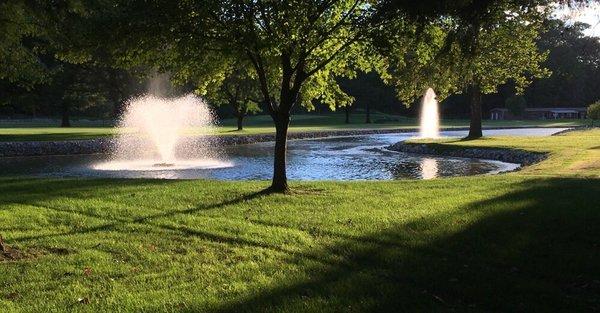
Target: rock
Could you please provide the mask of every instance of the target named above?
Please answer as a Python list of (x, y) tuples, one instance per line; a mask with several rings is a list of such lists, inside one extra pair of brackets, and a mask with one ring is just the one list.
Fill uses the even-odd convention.
[(487, 148), (460, 148), (444, 150), (439, 150), (427, 144), (409, 143), (403, 142), (399, 142), (387, 147), (388, 150), (409, 153), (432, 155), (455, 157), (483, 159), (496, 160), (504, 162), (513, 163), (524, 165), (529, 165), (540, 162), (547, 158), (547, 154), (545, 153), (533, 152), (515, 149)]

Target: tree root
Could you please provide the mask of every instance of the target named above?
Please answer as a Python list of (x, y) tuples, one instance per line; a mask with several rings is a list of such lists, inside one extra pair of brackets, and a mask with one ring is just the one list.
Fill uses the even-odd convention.
[(9, 248), (5, 243), (1, 235), (0, 236), (0, 252), (2, 252), (4, 254), (9, 252)]
[(15, 249), (11, 249), (4, 241), (1, 235), (0, 236), (0, 260), (5, 259), (11, 260), (15, 260), (19, 259), (23, 256), (19, 251)]

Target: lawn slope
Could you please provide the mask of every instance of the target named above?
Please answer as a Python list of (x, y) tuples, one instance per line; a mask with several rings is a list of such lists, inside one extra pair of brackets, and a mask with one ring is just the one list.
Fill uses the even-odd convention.
[(0, 232), (11, 246), (22, 252), (18, 259), (3, 258), (0, 264), (0, 307), (2, 312), (97, 311), (323, 312), (400, 311), (588, 311), (600, 309), (600, 179), (598, 161), (600, 130), (596, 130), (539, 138), (490, 138), (474, 141), (445, 143), (455, 145), (507, 147), (550, 152), (549, 160), (511, 174), (418, 181), (362, 182), (293, 182), (293, 195), (264, 195), (259, 192), (268, 182), (171, 181), (151, 180), (97, 180), (0, 178)]

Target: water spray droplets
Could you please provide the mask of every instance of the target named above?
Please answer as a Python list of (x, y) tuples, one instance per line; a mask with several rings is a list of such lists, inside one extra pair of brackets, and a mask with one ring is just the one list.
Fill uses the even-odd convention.
[(174, 169), (194, 167), (204, 167), (211, 168), (230, 165), (218, 160), (218, 154), (214, 142), (206, 142), (201, 135), (210, 134), (214, 128), (214, 115), (201, 98), (190, 94), (179, 98), (165, 98), (148, 95), (132, 99), (127, 104), (118, 124), (119, 134), (112, 150), (112, 161), (97, 165), (96, 169), (117, 170), (153, 170)]
[(436, 95), (432, 88), (428, 88), (422, 100), (421, 112), (420, 121), (420, 138), (433, 138), (431, 139), (439, 138), (439, 121), (438, 102), (436, 98)]

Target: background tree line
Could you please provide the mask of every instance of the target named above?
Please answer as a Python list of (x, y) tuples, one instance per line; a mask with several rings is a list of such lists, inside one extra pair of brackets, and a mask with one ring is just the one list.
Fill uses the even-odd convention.
[[(150, 69), (126, 70), (99, 64), (76, 64), (60, 61), (50, 55), (39, 53), (36, 57), (47, 78), (37, 81), (40, 69), (21, 70), (20, 76), (31, 75), (32, 79), (23, 77), (19, 82), (9, 80), (6, 73), (0, 81), (0, 116), (18, 118), (55, 117), (61, 119), (62, 126), (68, 126), (68, 116), (108, 119), (117, 117), (125, 100), (147, 91), (147, 82), (153, 73)], [(553, 73), (548, 77), (533, 79), (521, 98), (527, 107), (585, 107), (600, 98), (600, 43), (598, 38), (586, 36), (582, 33), (590, 25), (579, 23), (568, 25), (562, 20), (547, 20), (545, 30), (537, 41), (539, 49), (548, 52), (547, 60), (542, 64)], [(368, 117), (352, 118), (352, 112), (381, 112), (413, 117), (418, 115), (418, 108), (406, 105), (396, 97), (394, 87), (386, 84), (374, 73), (358, 73), (354, 79), (340, 78), (342, 89), (354, 98), (353, 104), (336, 109), (348, 115), (348, 122), (381, 122)], [(213, 93), (209, 101), (222, 118), (235, 118), (243, 121), (244, 116), (251, 114), (265, 114), (255, 96), (249, 98), (248, 93), (256, 93), (257, 89), (247, 83), (253, 79), (247, 72), (244, 77), (232, 75), (224, 88)], [(451, 95), (442, 102), (441, 109), (444, 118), (465, 118), (469, 116), (468, 97), (463, 94)], [(513, 83), (500, 85), (498, 92), (483, 96), (482, 100), (484, 116), (488, 114), (489, 109), (506, 106), (507, 101), (515, 95)], [(308, 114), (335, 112), (327, 104), (316, 103), (314, 109), (297, 108), (299, 112)], [(231, 99), (232, 93), (237, 86), (246, 94), (238, 99)], [(28, 44), (31, 50), (37, 50), (34, 43)]]

